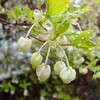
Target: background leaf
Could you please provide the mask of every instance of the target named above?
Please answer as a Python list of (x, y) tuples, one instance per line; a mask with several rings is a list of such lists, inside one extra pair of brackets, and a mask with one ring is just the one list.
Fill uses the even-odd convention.
[(91, 10), (91, 8), (87, 7), (86, 7), (82, 9), (81, 10), (80, 12), (82, 13), (86, 11), (87, 10)]

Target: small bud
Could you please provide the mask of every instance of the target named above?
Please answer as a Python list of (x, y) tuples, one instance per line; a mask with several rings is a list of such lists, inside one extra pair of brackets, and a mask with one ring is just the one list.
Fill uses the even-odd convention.
[(70, 68), (65, 67), (61, 70), (60, 75), (60, 77), (64, 83), (69, 83), (75, 79), (76, 75), (76, 71), (70, 67)]
[(37, 75), (39, 80), (41, 81), (45, 81), (46, 80), (50, 77), (51, 71), (50, 65), (45, 65), (43, 62), (43, 64), (38, 67), (37, 66), (36, 73)]
[(48, 20), (46, 20), (42, 25), (43, 27), (49, 31), (53, 29), (53, 24)]
[(36, 52), (32, 54), (31, 58), (31, 62), (33, 69), (34, 69), (40, 65), (43, 59), (42, 55), (38, 52)]
[(80, 67), (79, 69), (79, 73), (86, 74), (88, 73), (88, 69), (86, 68), (84, 68)]
[(39, 21), (40, 19), (43, 20), (44, 20), (44, 18), (46, 17), (42, 16), (43, 12), (37, 9), (35, 9), (34, 12), (34, 19), (35, 21)]
[(57, 75), (59, 75), (61, 71), (64, 67), (66, 67), (65, 63), (62, 61), (58, 61), (54, 66), (54, 70)]
[(25, 53), (31, 48), (32, 44), (32, 40), (28, 38), (20, 37), (18, 41), (18, 47), (19, 51), (23, 52), (24, 53)]

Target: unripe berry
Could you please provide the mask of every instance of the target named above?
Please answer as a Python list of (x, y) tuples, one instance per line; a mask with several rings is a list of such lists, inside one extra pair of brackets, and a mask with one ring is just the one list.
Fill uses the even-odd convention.
[(76, 71), (74, 69), (65, 67), (61, 70), (60, 75), (60, 77), (64, 83), (69, 83), (75, 79), (76, 75)]
[(74, 48), (72, 47), (74, 46), (68, 46), (67, 49), (69, 52), (72, 52)]
[(51, 68), (50, 65), (45, 65), (43, 62), (43, 64), (38, 67), (37, 66), (36, 73), (37, 75), (39, 80), (41, 81), (45, 81), (46, 80), (50, 77), (51, 72)]
[(86, 74), (88, 73), (88, 69), (86, 68), (84, 68), (80, 67), (79, 69), (79, 73)]
[(71, 72), (70, 78), (72, 82), (75, 78), (76, 76), (76, 71), (73, 69), (72, 68), (72, 67), (69, 68)]
[(34, 69), (40, 65), (43, 59), (42, 55), (38, 52), (36, 52), (32, 54), (31, 58), (31, 62), (33, 69)]
[(56, 41), (60, 44), (67, 44), (68, 43), (68, 39), (64, 36), (62, 37), (58, 37)]
[(98, 79), (99, 77), (100, 79), (100, 72), (98, 72), (96, 74)]
[(18, 41), (18, 47), (19, 51), (23, 52), (24, 53), (25, 53), (31, 48), (32, 44), (32, 40), (28, 38), (20, 37)]
[(94, 73), (92, 77), (94, 78), (92, 79), (97, 79), (97, 75), (95, 74)]
[(83, 63), (85, 61), (84, 57), (81, 57), (79, 60), (80, 63)]
[(66, 67), (65, 63), (62, 61), (58, 61), (54, 66), (54, 68), (55, 74), (59, 75), (61, 71), (64, 67)]

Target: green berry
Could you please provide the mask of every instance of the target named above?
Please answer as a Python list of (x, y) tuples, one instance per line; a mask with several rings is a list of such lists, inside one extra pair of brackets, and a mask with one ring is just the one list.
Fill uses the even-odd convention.
[(79, 69), (79, 73), (86, 74), (88, 73), (88, 69), (86, 68), (84, 68), (80, 67)]
[(61, 71), (64, 67), (66, 67), (65, 63), (63, 61), (59, 61), (55, 63), (57, 64), (54, 65), (54, 68), (55, 74), (59, 75)]
[(33, 69), (34, 69), (40, 65), (43, 59), (42, 55), (38, 52), (36, 52), (32, 54), (31, 58), (31, 62)]
[(76, 71), (70, 67), (70, 68), (65, 67), (61, 70), (60, 75), (60, 77), (64, 83), (69, 83), (75, 79), (76, 75)]
[(32, 40), (28, 38), (20, 37), (18, 41), (18, 47), (19, 51), (23, 52), (24, 53), (25, 53), (31, 48), (32, 44)]
[(43, 64), (38, 67), (37, 66), (36, 73), (37, 75), (39, 80), (41, 81), (45, 81), (49, 78), (51, 73), (51, 69), (50, 65), (45, 65), (43, 62)]

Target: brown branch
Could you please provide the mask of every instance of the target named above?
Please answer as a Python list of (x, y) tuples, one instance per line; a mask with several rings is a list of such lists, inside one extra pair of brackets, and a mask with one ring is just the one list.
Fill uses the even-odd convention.
[[(45, 40), (40, 39), (31, 34), (29, 34), (30, 36), (42, 42), (45, 42)], [(15, 27), (16, 27), (23, 32), (27, 34), (27, 32), (19, 27), (20, 26), (15, 25)]]
[[(27, 34), (27, 32), (19, 27), (20, 26), (32, 26), (32, 24), (30, 23), (12, 23), (8, 21), (7, 21), (4, 19), (0, 18), (0, 21), (4, 23), (13, 25), (20, 30), (26, 34)], [(46, 42), (46, 40), (43, 40), (38, 38), (31, 34), (29, 34), (30, 36), (42, 42)], [(59, 44), (62, 46), (72, 46), (72, 44)]]
[(0, 22), (3, 23), (14, 25), (23, 26), (32, 26), (32, 23), (12, 23), (8, 21), (7, 21), (4, 19), (0, 18)]
[[(0, 21), (4, 23), (13, 25), (17, 28), (23, 32), (27, 34), (27, 32), (19, 27), (20, 26), (26, 26), (24, 25), (28, 26), (31, 26), (33, 24), (21, 23), (12, 23), (8, 21), (7, 21), (4, 19), (0, 18)], [(30, 36), (42, 42), (45, 42), (45, 40), (40, 39), (31, 34), (29, 34)]]
[(73, 44), (60, 44), (60, 46), (73, 46)]

